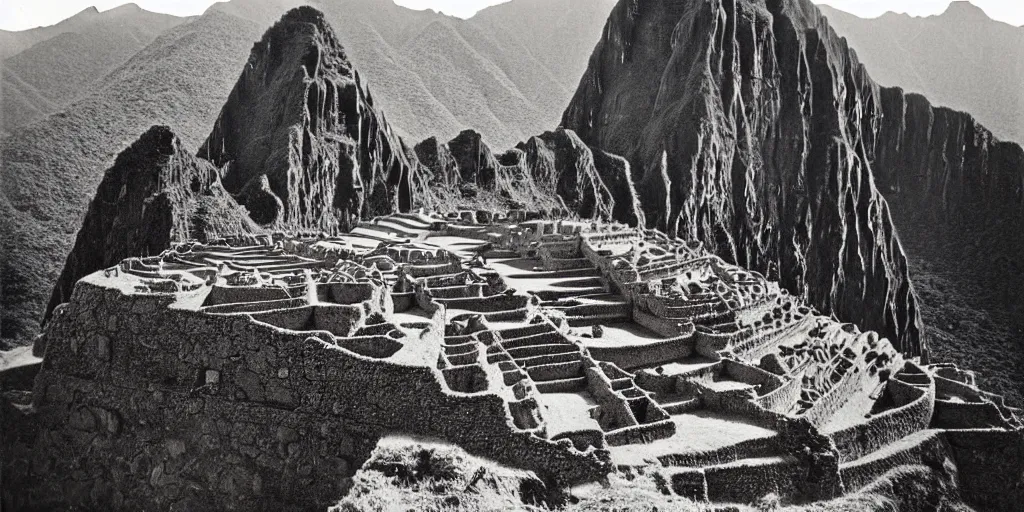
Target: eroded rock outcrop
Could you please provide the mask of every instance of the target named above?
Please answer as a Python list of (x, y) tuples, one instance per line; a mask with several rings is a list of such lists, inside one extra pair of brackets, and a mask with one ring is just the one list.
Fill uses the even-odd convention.
[(209, 163), (192, 155), (168, 127), (154, 126), (117, 157), (113, 167), (107, 170), (87, 213), (73, 249), (53, 290), (46, 314), (47, 319), (57, 305), (69, 300), (76, 282), (85, 275), (115, 264), (125, 258), (158, 254), (168, 248), (173, 241), (191, 239), (206, 241), (228, 234), (258, 233), (260, 229), (223, 188), (216, 168)]
[(529, 170), (529, 174), (543, 189), (552, 191), (562, 198), (568, 208), (582, 217), (588, 218), (592, 217), (611, 218), (615, 200), (596, 169), (592, 151), (584, 144), (573, 131), (559, 130), (532, 137), (516, 147), (525, 153), (525, 164)]
[(672, 1), (623, 0), (613, 11), (581, 84), (563, 119), (564, 127), (576, 130), (585, 142), (628, 158), (649, 225), (675, 235), (702, 240), (727, 259), (777, 277), (787, 289), (806, 295), (817, 308), (883, 333), (908, 355), (926, 354), (915, 295), (909, 280), (906, 259), (893, 226), (886, 201), (875, 187), (868, 149), (876, 143), (878, 90), (845, 42), (836, 36), (812, 4), (794, 0), (730, 0)]
[(462, 180), (458, 165), (447, 144), (434, 137), (430, 137), (415, 146), (415, 153), (420, 163), (430, 170), (430, 184), (449, 187), (458, 185)]
[(489, 146), (484, 142), (481, 134), (473, 130), (465, 130), (448, 142), (449, 151), (454, 156), (462, 181), (484, 188), (494, 188), (499, 164)]
[[(583, 218), (615, 219), (632, 225), (643, 224), (643, 216), (629, 170), (629, 163), (623, 159), (588, 146), (572, 130), (559, 129), (536, 136), (497, 156), (478, 132), (465, 130), (445, 145), (433, 137), (418, 144), (416, 150), (420, 163), (426, 167), (434, 182), (443, 185), (463, 185), (463, 195), (496, 193), (498, 202), (505, 202), (509, 206), (545, 210), (556, 209), (574, 213)], [(455, 209), (461, 204), (457, 201), (446, 206)]]
[(630, 225), (644, 225), (646, 222), (633, 179), (629, 162), (621, 156), (611, 154), (595, 147), (589, 147), (593, 154), (595, 167), (605, 185), (611, 193), (615, 201), (612, 211), (612, 218)]
[(332, 232), (351, 226), (354, 218), (410, 209), (412, 202), (411, 173), (418, 169), (409, 160), (401, 139), (393, 133), (384, 116), (376, 110), (336, 35), (319, 11), (309, 7), (300, 7), (287, 13), (254, 47), (248, 63), (222, 111), (214, 129), (198, 154), (219, 166), (226, 166), (224, 184), (262, 225), (283, 229), (316, 229)]

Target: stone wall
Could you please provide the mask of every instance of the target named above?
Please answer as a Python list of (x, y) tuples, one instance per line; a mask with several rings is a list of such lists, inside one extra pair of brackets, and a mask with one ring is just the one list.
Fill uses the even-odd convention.
[(842, 480), (848, 491), (854, 491), (870, 484), (889, 470), (904, 465), (924, 464), (933, 467), (943, 467), (950, 454), (948, 447), (940, 431), (932, 430), (926, 430), (914, 434), (884, 449), (850, 463), (842, 465), (840, 469)]
[(640, 367), (650, 367), (678, 360), (690, 356), (693, 350), (691, 337), (684, 336), (668, 339), (639, 346), (592, 346), (588, 348), (591, 355), (598, 360), (611, 362), (624, 369), (630, 369)]
[[(72, 302), (59, 308), (45, 336), (48, 340), (44, 368), (36, 382), (34, 410), (25, 420), (41, 426), (38, 435), (30, 435), (9, 447), (10, 464), (5, 464), (5, 500), (14, 507), (70, 505), (138, 509), (240, 508), (258, 510), (301, 510), (328, 506), (342, 495), (341, 483), (362, 463), (380, 436), (394, 432), (442, 438), (500, 462), (554, 476), (566, 483), (593, 480), (610, 470), (600, 452), (580, 453), (565, 439), (560, 445), (514, 428), (505, 400), (493, 393), (461, 394), (448, 391), (436, 368), (365, 357), (334, 345), (328, 333), (290, 332), (250, 320), (247, 315), (211, 315), (179, 308), (191, 299), (169, 295), (125, 295), (125, 290), (102, 287), (86, 279), (77, 286)], [(440, 338), (402, 341), (440, 350)], [(436, 330), (425, 330), (422, 335), (440, 337)]]
[(928, 427), (933, 411), (933, 394), (895, 380), (890, 380), (886, 385), (891, 388), (895, 387), (904, 388), (904, 393), (918, 396), (914, 399), (873, 416), (852, 426), (829, 435), (837, 447), (844, 461), (855, 460), (883, 447)]

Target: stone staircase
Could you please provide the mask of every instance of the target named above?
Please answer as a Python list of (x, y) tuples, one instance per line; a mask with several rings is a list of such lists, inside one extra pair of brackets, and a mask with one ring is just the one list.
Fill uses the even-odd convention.
[(522, 328), (499, 331), (500, 342), (488, 348), (488, 362), (498, 361), (504, 353), (508, 355), (515, 364), (529, 375), (536, 385), (539, 391), (563, 391), (571, 389), (582, 389), (586, 384), (586, 378), (583, 372), (584, 365), (583, 355), (578, 346), (570, 341), (548, 324), (544, 323), (545, 328)]

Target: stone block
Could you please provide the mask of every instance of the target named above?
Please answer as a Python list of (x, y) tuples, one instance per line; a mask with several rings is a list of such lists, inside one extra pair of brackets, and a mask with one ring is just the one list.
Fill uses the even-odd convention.
[(220, 383), (221, 376), (219, 370), (206, 370), (204, 380), (206, 385), (216, 385)]
[(707, 501), (708, 497), (708, 493), (707, 484), (703, 470), (681, 470), (671, 475), (671, 487), (674, 493), (682, 497), (695, 501)]
[(96, 343), (97, 357), (100, 361), (109, 362), (112, 355), (112, 341), (108, 336), (102, 335), (98, 335), (96, 338)]

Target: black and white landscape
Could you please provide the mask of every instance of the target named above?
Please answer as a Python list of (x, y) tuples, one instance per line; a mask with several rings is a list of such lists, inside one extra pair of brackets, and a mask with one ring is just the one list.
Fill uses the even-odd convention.
[(0, 36), (0, 414), (3, 505), (13, 510), (88, 509), (500, 510), (716, 509), (873, 510), (1014, 510), (1024, 496), (1024, 231), (1024, 29), (991, 19), (969, 2), (956, 1), (940, 16), (863, 18), (803, 0), (511, 0), (464, 19), (401, 7), (388, 0), (229, 0), (189, 19), (150, 12), (131, 4), (101, 12), (91, 8), (55, 25)]

